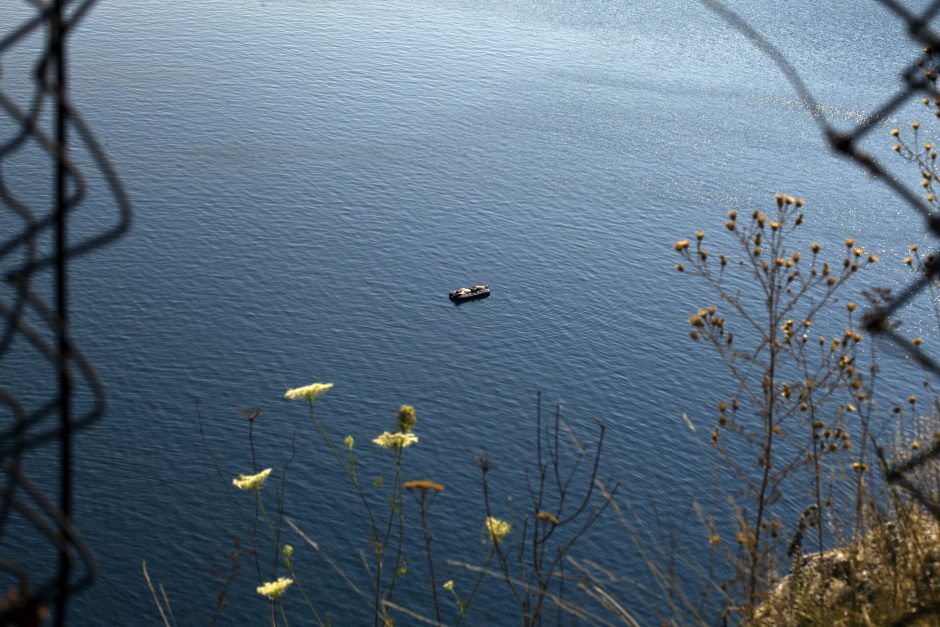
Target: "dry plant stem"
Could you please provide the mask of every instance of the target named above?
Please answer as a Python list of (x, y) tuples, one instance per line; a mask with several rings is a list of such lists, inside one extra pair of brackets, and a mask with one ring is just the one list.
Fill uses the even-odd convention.
[[(275, 561), (274, 565), (276, 570), (277, 559), (280, 552), (280, 548), (277, 535), (274, 531), (260, 497), (260, 492), (255, 491), (256, 503), (256, 511), (260, 510), (263, 514), (263, 517), (266, 524), (275, 544), (275, 552), (274, 557)], [(272, 627), (276, 627), (276, 603), (272, 601), (269, 604), (269, 610)], [(276, 573), (272, 571), (272, 579)]]
[(374, 611), (374, 626), (379, 624), (380, 615), (384, 616), (382, 605), (383, 596), (381, 591), (384, 562), (390, 542), (393, 525), (397, 514), (399, 521), (399, 529), (398, 544), (395, 568), (389, 588), (387, 600), (391, 600), (391, 596), (394, 589), (395, 582), (399, 576), (403, 529), (403, 519), (401, 503), (398, 493), (401, 488), (401, 468), (402, 448), (397, 448), (395, 454), (395, 478), (389, 496), (389, 505), (390, 509), (384, 536), (380, 543), (376, 545), (376, 565)]
[[(349, 478), (366, 510), (370, 521), (370, 533), (372, 537), (373, 551), (376, 557), (376, 574), (374, 592), (374, 625), (378, 627), (380, 616), (384, 615), (381, 601), (382, 597), (381, 590), (382, 567), (385, 554), (385, 549), (391, 529), (392, 517), (391, 512), (385, 542), (381, 541), (377, 522), (372, 508), (352, 468), (344, 462), (325, 429), (317, 418), (313, 409), (313, 401), (309, 399), (308, 404), (310, 418), (336, 460)], [(400, 451), (399, 449), (396, 464), (396, 485), (400, 476)]]
[(256, 453), (253, 441), (253, 427), (254, 421), (249, 419), (248, 423), (249, 429), (249, 444), (251, 456), (252, 464), (252, 473), (257, 473)]
[[(617, 624), (589, 611), (565, 601), (555, 594), (549, 593), (547, 596), (558, 608), (580, 620), (587, 624), (596, 625), (615, 625)], [(502, 572), (487, 569), (473, 564), (452, 560), (448, 560), (448, 564), (466, 569), (472, 572), (480, 573), (503, 580), (503, 576)], [(512, 581), (518, 587), (534, 593), (534, 589), (523, 581), (513, 578)]]
[(306, 604), (316, 619), (319, 625), (323, 626), (325, 624), (305, 590), (297, 576), (292, 564), (286, 564), (286, 567), (294, 582), (300, 591), (303, 598)]
[[(583, 449), (579, 448), (579, 454), (570, 474), (563, 484), (560, 480), (559, 460), (560, 452), (560, 445), (558, 437), (558, 426), (560, 422), (560, 407), (556, 407), (556, 424), (552, 455), (555, 467), (556, 489), (559, 496), (558, 505), (558, 516), (562, 518), (554, 522), (546, 521), (541, 525), (543, 533), (540, 537), (538, 519), (533, 532), (533, 558), (539, 583), (535, 609), (531, 617), (533, 622), (539, 621), (546, 596), (556, 569), (563, 565), (563, 558), (603, 512), (609, 501), (605, 501), (599, 508), (589, 514), (586, 519), (565, 544), (557, 548), (554, 558), (545, 567), (545, 557), (549, 540), (556, 531), (577, 520), (586, 510), (591, 500), (598, 475), (600, 461), (606, 429), (604, 424), (598, 421), (600, 433), (589, 480), (588, 488), (583, 499), (574, 512), (565, 517), (561, 517), (568, 489), (583, 456)], [(564, 599), (563, 573), (558, 597)], [(610, 498), (616, 493), (616, 485)], [(538, 503), (540, 511), (542, 504)]]
[(201, 400), (198, 398), (194, 398), (195, 404), (197, 423), (201, 441), (214, 467), (219, 478), (222, 482), (230, 499), (234, 505), (247, 532), (251, 542), (251, 550), (255, 560), (256, 572), (258, 579), (262, 578), (259, 553), (257, 549), (257, 545), (256, 536), (246, 518), (240, 502), (233, 494), (232, 486), (229, 480), (227, 480), (212, 449), (209, 445), (205, 433), (201, 411)]
[[(265, 521), (266, 525), (274, 540), (277, 560), (282, 554), (282, 547), (279, 540), (279, 534), (276, 533), (274, 527), (271, 523), (265, 507), (260, 497), (260, 492), (256, 492), (256, 501)], [(324, 622), (298, 579), (291, 564), (286, 566), (294, 580), (294, 584), (298, 586), (305, 601), (319, 625), (324, 626)], [(276, 575), (276, 571), (272, 573), (272, 578)], [(283, 614), (283, 608), (281, 610)]]
[[(869, 400), (866, 404), (864, 412), (860, 412), (861, 422), (861, 428), (859, 452), (859, 461), (864, 464), (870, 463), (869, 447), (875, 447), (874, 438), (870, 430), (871, 415), (874, 410), (874, 405), (873, 401), (878, 372), (876, 344), (872, 341), (870, 352), (870, 363), (873, 364), (870, 370), (870, 381), (865, 394)], [(864, 492), (865, 485), (861, 474), (856, 474), (856, 501), (854, 527), (855, 537), (861, 537), (866, 531), (865, 518), (866, 496)]]
[[(322, 550), (320, 546), (292, 521), (288, 519), (286, 524), (311, 548), (323, 557), (333, 570), (354, 594), (365, 601), (371, 604), (371, 597), (356, 585), (345, 571), (340, 567), (338, 563)], [(398, 611), (419, 622), (431, 625), (440, 625), (436, 621), (415, 611), (389, 601), (385, 600), (382, 607)], [(364, 552), (360, 552), (366, 572), (371, 574)]]
[(484, 577), (488, 571), (494, 552), (494, 547), (491, 541), (487, 554), (486, 560), (476, 579), (472, 588), (465, 601), (458, 605), (459, 615), (455, 625), (459, 627), (467, 613), (470, 609)]
[(352, 482), (368, 514), (373, 535), (377, 541), (378, 536), (378, 526), (371, 506), (358, 480), (352, 471), (342, 459), (325, 429), (315, 415), (313, 408), (313, 401), (309, 399), (308, 404), (310, 417), (321, 436), (328, 446), (331, 452), (338, 463)]
[[(251, 530), (252, 545), (256, 547), (255, 539), (257, 536), (260, 522), (259, 521), (259, 499), (256, 499), (255, 503), (254, 518)], [(253, 422), (249, 421), (249, 443), (252, 459), (252, 472), (256, 474), (257, 468), (255, 458), (255, 453), (253, 441)], [(260, 557), (256, 554), (256, 559), (260, 560)], [(260, 562), (259, 564), (259, 572), (260, 570)], [(272, 610), (272, 618), (273, 616), (273, 608)]]
[[(507, 559), (498, 541), (490, 537), (491, 544), (497, 555), (503, 575), (503, 578), (516, 600), (525, 615), (526, 606), (527, 606), (526, 600), (517, 590), (509, 573), (509, 568)], [(487, 518), (492, 517), (492, 511), (490, 503), (488, 481), (485, 471), (482, 475), (483, 496), (486, 514)]]
[(171, 626), (162, 604), (157, 596), (147, 569), (145, 560), (142, 563), (142, 571), (153, 600), (156, 605), (162, 621), (165, 627), (171, 627)]
[(226, 597), (229, 588), (236, 578), (239, 572), (239, 560), (242, 553), (237, 535), (235, 538), (235, 550), (229, 553), (231, 556), (231, 565), (228, 577), (225, 580), (224, 585), (217, 595), (217, 600), (216, 607), (213, 614), (208, 620), (208, 624), (212, 627), (217, 624), (227, 604)]
[[(823, 502), (821, 488), (821, 477), (820, 448), (819, 443), (816, 437), (816, 408), (813, 398), (813, 390), (807, 390), (807, 402), (809, 406), (809, 415), (810, 443), (813, 459), (813, 487), (816, 507), (820, 517), (823, 510)], [(824, 551), (823, 534), (823, 528), (821, 522), (815, 526), (817, 530), (818, 552)], [(807, 362), (802, 363), (804, 379), (810, 381), (810, 375)]]
[[(536, 444), (537, 484), (533, 486), (526, 475), (526, 484), (531, 501), (529, 510), (518, 525), (519, 534), (512, 550), (491, 535), (489, 561), (495, 553), (505, 582), (519, 605), (524, 625), (542, 624), (548, 618), (544, 615), (546, 598), (563, 604), (566, 591), (563, 566), (565, 557), (607, 506), (607, 502), (592, 510), (588, 510), (594, 495), (606, 427), (598, 421), (600, 433), (583, 497), (569, 509), (568, 500), (573, 480), (585, 473), (578, 473), (587, 454), (585, 448), (561, 418), (561, 406), (556, 404), (553, 422), (546, 428), (542, 421), (541, 401), (542, 395), (539, 389), (536, 400)], [(569, 436), (577, 454), (569, 468), (562, 469), (562, 427)], [(481, 478), (486, 515), (492, 517), (488, 465), (481, 463)], [(510, 573), (510, 557), (514, 558), (515, 577)], [(521, 587), (515, 582), (524, 582)]]
[(431, 546), (432, 538), (428, 523), (428, 510), (429, 506), (427, 490), (421, 490), (419, 498), (420, 515), (424, 544), (424, 550), (428, 563), (431, 588), (436, 620), (441, 624), (441, 617), (440, 604)]
[[(770, 363), (768, 371), (769, 383), (765, 386), (764, 397), (765, 414), (764, 419), (765, 438), (762, 459), (763, 470), (757, 504), (757, 512), (755, 518), (753, 543), (749, 540), (748, 547), (751, 561), (748, 588), (747, 616), (751, 618), (757, 599), (757, 582), (758, 568), (761, 558), (760, 539), (768, 487), (773, 460), (774, 429), (773, 425), (776, 396), (776, 381), (775, 374), (777, 353), (775, 342), (777, 336), (776, 299), (773, 282), (771, 284), (771, 292), (768, 302), (768, 312), (770, 335)], [(774, 280), (775, 274), (770, 279)]]
[[(778, 351), (776, 342), (780, 320), (777, 311), (779, 292), (777, 284), (779, 273), (775, 271), (770, 273), (766, 290), (767, 296), (767, 315), (769, 336), (768, 347), (770, 352), (767, 373), (767, 381), (764, 386), (764, 442), (761, 460), (763, 469), (757, 503), (757, 511), (753, 530), (754, 536), (753, 542), (748, 539), (749, 557), (751, 561), (748, 586), (748, 598), (746, 616), (751, 618), (757, 599), (758, 569), (762, 556), (760, 543), (763, 519), (767, 502), (767, 493), (773, 461), (775, 404), (777, 395), (776, 375), (777, 355)], [(774, 260), (780, 257), (780, 238), (774, 233), (771, 238), (771, 249)]]
[[(820, 338), (819, 363), (810, 365), (817, 353), (808, 337), (814, 318), (827, 307), (840, 287), (861, 267), (863, 250), (848, 238), (841, 272), (818, 260), (819, 244), (813, 244), (802, 264), (798, 251), (787, 252), (785, 241), (803, 221), (802, 201), (778, 194), (776, 216), (767, 216), (755, 210), (748, 225), (738, 222), (737, 212), (731, 211), (725, 225), (740, 246), (741, 258), (729, 264), (729, 257), (720, 255), (721, 271), (708, 264), (710, 254), (703, 247), (704, 232), (697, 232), (694, 241), (682, 240), (674, 246), (688, 266), (688, 274), (703, 278), (750, 331), (744, 335), (750, 346), (737, 341), (713, 306), (690, 317), (692, 339), (710, 342), (736, 381), (746, 411), (753, 411), (754, 428), (740, 417), (738, 397), (719, 403), (719, 423), (712, 433), (712, 442), (727, 467), (743, 485), (751, 507), (736, 505), (743, 562), (738, 565), (737, 581), (742, 588), (739, 605), (728, 605), (746, 621), (753, 618), (766, 586), (773, 585), (780, 522), (772, 519), (772, 506), (780, 500), (788, 476), (807, 464), (815, 514), (815, 535), (819, 551), (825, 550), (821, 518), (823, 507), (830, 506), (823, 493), (823, 480), (828, 463), (823, 459), (838, 449), (825, 422), (824, 406), (836, 409), (837, 421), (870, 398), (855, 367), (856, 347), (861, 338), (849, 316), (850, 329), (841, 337), (835, 337), (827, 353), (824, 338)], [(758, 453), (759, 472), (753, 472), (723, 445), (722, 431), (740, 438)], [(804, 448), (788, 437), (784, 427), (795, 418), (808, 421), (809, 440)], [(744, 299), (740, 289), (730, 288), (724, 276), (734, 270), (755, 285), (757, 295)], [(796, 533), (792, 546), (799, 546), (805, 525), (801, 524)], [(839, 404), (836, 392), (848, 391), (849, 403)], [(678, 264), (677, 269), (684, 272), (686, 264)], [(868, 264), (878, 259), (869, 254)]]

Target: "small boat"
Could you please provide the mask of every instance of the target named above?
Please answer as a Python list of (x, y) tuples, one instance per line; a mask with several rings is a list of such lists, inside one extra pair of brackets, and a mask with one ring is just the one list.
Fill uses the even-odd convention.
[(475, 285), (472, 287), (465, 287), (459, 288), (453, 291), (449, 292), (449, 299), (455, 303), (487, 297), (490, 295), (490, 285)]

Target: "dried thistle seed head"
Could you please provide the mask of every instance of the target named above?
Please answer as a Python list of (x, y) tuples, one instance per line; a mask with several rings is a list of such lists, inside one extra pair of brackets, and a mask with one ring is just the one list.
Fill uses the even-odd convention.
[(541, 511), (535, 515), (537, 519), (549, 522), (553, 525), (558, 525), (558, 518), (554, 515), (548, 512)]

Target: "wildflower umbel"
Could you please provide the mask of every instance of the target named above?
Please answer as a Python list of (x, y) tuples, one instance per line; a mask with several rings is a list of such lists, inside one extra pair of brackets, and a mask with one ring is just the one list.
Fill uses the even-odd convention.
[(444, 589), (449, 591), (453, 591), (455, 587), (453, 580), (449, 580), (442, 585)]
[(272, 468), (268, 468), (254, 475), (248, 475), (240, 474), (239, 477), (232, 480), (233, 485), (239, 489), (248, 491), (251, 490), (260, 490), (265, 481), (272, 472)]
[(293, 579), (284, 577), (280, 577), (277, 581), (265, 583), (256, 589), (257, 593), (273, 601), (281, 597), (286, 591), (288, 587), (294, 583)]
[(399, 427), (401, 431), (406, 433), (412, 431), (416, 421), (416, 416), (414, 407), (410, 405), (402, 405), (399, 410), (397, 415)]
[(491, 539), (492, 540), (497, 543), (502, 542), (509, 533), (511, 529), (511, 525), (507, 522), (494, 517), (487, 517), (485, 523)]
[(350, 435), (348, 435), (344, 438), (343, 442), (346, 447), (351, 450), (353, 448), (354, 444), (354, 438)]
[(290, 389), (286, 391), (284, 396), (289, 399), (296, 400), (303, 400), (312, 401), (317, 397), (327, 392), (333, 387), (333, 383), (313, 383), (306, 386)]
[(429, 480), (417, 480), (413, 481), (404, 482), (403, 487), (408, 490), (432, 490), (436, 492), (441, 492), (445, 489), (443, 485)]
[(386, 448), (396, 450), (400, 450), (418, 442), (418, 437), (411, 433), (405, 433), (401, 432), (395, 433), (385, 432), (371, 441), (377, 445)]

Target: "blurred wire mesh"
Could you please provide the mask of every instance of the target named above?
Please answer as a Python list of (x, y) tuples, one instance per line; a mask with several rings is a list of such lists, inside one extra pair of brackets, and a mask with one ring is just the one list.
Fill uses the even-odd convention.
[[(64, 624), (69, 597), (88, 585), (96, 575), (94, 559), (71, 518), (73, 433), (102, 417), (107, 400), (101, 382), (68, 328), (69, 264), (75, 258), (105, 245), (120, 237), (130, 227), (131, 203), (103, 150), (68, 94), (68, 38), (96, 2), (26, 0), (13, 9), (18, 18), (0, 31), (0, 208), (4, 209), (0, 218), (0, 314), (4, 320), (0, 332), (0, 399), (0, 571), (8, 588), (0, 593), (0, 624), (37, 624), (55, 610), (55, 624)], [(70, 239), (68, 225), (91, 203), (113, 207), (113, 225)], [(26, 471), (36, 454), (45, 462), (56, 461), (54, 480), (37, 481)], [(95, 194), (88, 185), (89, 175), (106, 182), (108, 195)], [(38, 175), (23, 164), (35, 164), (37, 150), (49, 168)], [(91, 167), (80, 166), (73, 157), (78, 147)]]
[[(57, 623), (64, 622), (69, 597), (94, 580), (94, 558), (70, 518), (72, 434), (103, 416), (107, 400), (101, 382), (68, 329), (68, 262), (118, 239), (130, 226), (131, 204), (112, 165), (69, 96), (67, 38), (94, 6), (97, 0), (21, 0), (23, 18), (4, 26), (0, 36), (0, 206), (4, 210), (0, 222), (0, 314), (4, 318), (0, 336), (0, 397), (0, 568), (12, 584), (0, 599), (0, 624), (36, 624), (55, 606)], [(896, 181), (880, 161), (861, 148), (862, 139), (918, 95), (939, 101), (940, 39), (930, 23), (940, 12), (940, 0), (915, 13), (895, 0), (875, 0), (906, 24), (908, 34), (926, 50), (903, 72), (897, 91), (873, 114), (847, 131), (837, 129), (782, 53), (738, 15), (716, 0), (700, 0), (777, 64), (819, 126), (830, 147), (884, 183), (923, 220), (926, 232), (940, 237), (940, 212), (915, 189)], [(866, 316), (866, 329), (891, 343), (935, 376), (940, 375), (940, 361), (898, 333), (895, 316), (939, 279), (940, 251), (936, 252), (920, 277), (896, 294), (871, 307)], [(887, 468), (888, 480), (903, 487), (940, 519), (940, 506), (933, 492), (914, 479), (940, 457), (940, 439), (934, 444)], [(67, 226), (89, 203), (109, 205), (114, 214), (114, 225), (70, 241)], [(58, 485), (38, 485), (26, 472), (28, 457), (40, 449), (54, 449), (60, 466)], [(49, 166), (46, 178), (33, 178), (25, 192), (9, 182), (25, 152), (41, 150)], [(14, 557), (13, 544), (43, 542), (45, 551), (60, 555), (58, 568), (36, 572), (36, 564)], [(15, 55), (29, 57), (29, 75), (19, 77), (30, 88), (11, 93), (6, 58)], [(33, 384), (21, 391), (9, 384), (11, 370), (41, 358), (48, 370), (28, 374)], [(89, 175), (106, 182), (107, 194), (94, 193), (88, 183)], [(81, 167), (73, 156), (78, 148), (86, 158)], [(88, 402), (74, 403), (77, 394)]]

